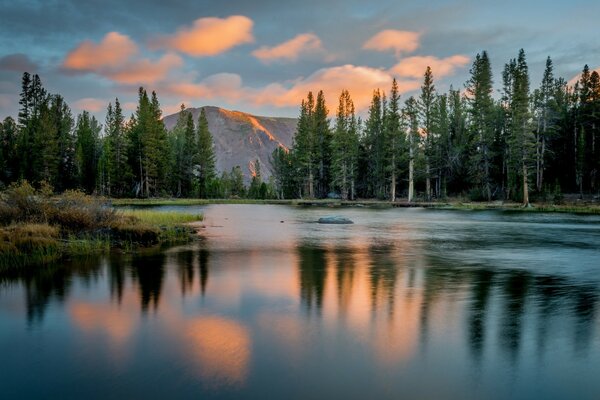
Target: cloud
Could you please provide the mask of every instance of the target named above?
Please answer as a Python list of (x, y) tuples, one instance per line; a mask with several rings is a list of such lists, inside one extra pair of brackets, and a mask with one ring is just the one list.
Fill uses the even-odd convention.
[(430, 66), (433, 72), (434, 78), (441, 78), (453, 74), (455, 70), (468, 64), (470, 60), (469, 57), (462, 55), (456, 55), (445, 58), (438, 58), (434, 56), (417, 56), (405, 58), (390, 69), (390, 74), (406, 78), (413, 78), (417, 79), (422, 78), (427, 67)]
[(298, 35), (291, 39), (273, 47), (263, 46), (252, 52), (253, 55), (265, 63), (268, 63), (276, 60), (291, 61), (296, 61), (301, 54), (311, 52), (323, 52), (324, 50), (322, 43), (318, 36), (312, 33), (304, 33)]
[(182, 28), (172, 35), (160, 37), (150, 42), (150, 47), (154, 49), (160, 49), (175, 50), (196, 57), (217, 55), (227, 51), (236, 46), (254, 42), (254, 38), (252, 32), (253, 22), (250, 18), (243, 16), (235, 15), (225, 18), (200, 18), (195, 21), (191, 27), (186, 27)]
[(36, 64), (26, 55), (21, 53), (15, 53), (0, 57), (0, 70), (8, 71), (23, 72), (35, 72), (38, 68)]
[(394, 30), (385, 30), (378, 33), (372, 37), (363, 45), (363, 49), (379, 51), (384, 51), (393, 50), (397, 57), (404, 53), (409, 53), (415, 51), (420, 45), (420, 38), (421, 34), (417, 32)]
[[(373, 90), (380, 88), (386, 90), (391, 86), (392, 75), (386, 70), (363, 66), (347, 65), (325, 68), (319, 70), (305, 78), (300, 78), (290, 83), (273, 83), (261, 88), (253, 88), (244, 85), (240, 76), (236, 74), (224, 73), (213, 75), (197, 83), (181, 82), (163, 85), (160, 92), (170, 96), (178, 96), (186, 102), (193, 99), (220, 99), (230, 103), (247, 103), (256, 106), (297, 107), (310, 90), (316, 94), (319, 90), (323, 90), (326, 96), (326, 100), (331, 112), (336, 109), (338, 97), (343, 89), (349, 90), (357, 110), (366, 110), (372, 98)], [(420, 85), (420, 79), (406, 79), (398, 81), (400, 93), (418, 89)]]
[(115, 32), (108, 32), (99, 44), (88, 40), (84, 41), (73, 50), (68, 53), (63, 63), (64, 68), (72, 70), (92, 72), (105, 68), (116, 68), (129, 60), (138, 53), (138, 47), (128, 36)]
[(122, 84), (151, 84), (160, 81), (166, 77), (171, 70), (182, 66), (183, 62), (182, 58), (175, 54), (167, 54), (155, 61), (147, 59), (142, 59), (129, 62), (114, 69), (105, 70), (102, 74), (112, 80)]
[(75, 108), (81, 111), (87, 111), (95, 113), (102, 111), (106, 109), (108, 103), (104, 100), (99, 99), (95, 98), (83, 98), (74, 102), (73, 105)]
[(120, 84), (132, 85), (137, 84), (152, 84), (165, 79), (171, 70), (183, 66), (183, 59), (175, 54), (169, 53), (156, 60), (137, 57), (139, 51), (138, 47), (128, 36), (115, 32), (110, 32), (97, 44), (90, 41), (84, 41), (68, 54), (63, 62), (63, 69), (78, 72), (94, 73)]

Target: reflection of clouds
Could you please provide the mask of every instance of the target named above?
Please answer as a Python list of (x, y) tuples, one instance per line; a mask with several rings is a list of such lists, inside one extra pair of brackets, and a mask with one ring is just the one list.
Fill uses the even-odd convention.
[(138, 308), (138, 301), (134, 292), (128, 291), (120, 306), (113, 303), (95, 303), (83, 301), (74, 301), (69, 306), (69, 312), (74, 323), (79, 328), (87, 333), (101, 332), (108, 336), (112, 344), (118, 346), (123, 345), (133, 333), (136, 325), (131, 315), (135, 315)]
[(191, 341), (190, 346), (195, 358), (200, 365), (202, 377), (210, 381), (212, 385), (226, 384), (233, 385), (239, 385), (243, 384), (248, 374), (248, 367), (251, 351), (250, 352), (251, 341), (250, 336), (246, 328), (238, 322), (220, 317), (201, 317), (188, 322), (185, 326), (186, 337)]

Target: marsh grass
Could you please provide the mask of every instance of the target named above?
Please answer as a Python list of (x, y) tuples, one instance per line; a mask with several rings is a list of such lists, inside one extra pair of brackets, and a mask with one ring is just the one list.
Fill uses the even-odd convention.
[(68, 191), (60, 196), (53, 196), (46, 185), (36, 190), (25, 181), (18, 185), (13, 185), (0, 194), (0, 270), (32, 264), (43, 264), (57, 259), (63, 256), (77, 256), (107, 252), (112, 248), (118, 248), (125, 251), (133, 251), (139, 248), (153, 246), (163, 243), (190, 241), (194, 229), (183, 224), (201, 220), (203, 215), (181, 212), (162, 212), (150, 210), (115, 210), (106, 199), (87, 195), (77, 191)]
[(176, 211), (161, 211), (142, 209), (128, 209), (124, 210), (118, 210), (117, 213), (125, 217), (134, 218), (145, 224), (163, 226), (169, 226), (197, 221), (201, 221), (203, 218), (203, 214), (195, 214)]

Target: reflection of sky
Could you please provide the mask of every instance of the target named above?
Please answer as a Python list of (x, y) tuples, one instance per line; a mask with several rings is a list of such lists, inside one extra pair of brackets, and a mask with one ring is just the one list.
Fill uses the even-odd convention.
[[(396, 397), (402, 394), (417, 398), (529, 398), (533, 393), (541, 398), (560, 398), (577, 392), (578, 398), (592, 398), (599, 388), (594, 373), (600, 365), (598, 273), (583, 276), (568, 269), (552, 271), (552, 252), (509, 266), (505, 260), (480, 259), (463, 263), (458, 255), (470, 256), (467, 246), (505, 249), (497, 241), (497, 229), (483, 230), (481, 224), (526, 235), (528, 226), (535, 225), (528, 236), (532, 243), (551, 236), (552, 230), (564, 223), (566, 251), (574, 244), (598, 243), (598, 219), (563, 216), (506, 217), (496, 214), (414, 210), (334, 210), (355, 220), (353, 227), (325, 227), (309, 222), (332, 210), (281, 207), (208, 206), (205, 242), (172, 250), (163, 256), (114, 258), (71, 270), (66, 265), (43, 275), (5, 279), (0, 289), (0, 351), (12, 368), (0, 377), (2, 387), (31, 394), (65, 392), (73, 397), (101, 382), (98, 396), (118, 393), (124, 396), (234, 396), (242, 393), (262, 398), (268, 393), (274, 397), (307, 398), (317, 394), (349, 397)], [(266, 209), (278, 225), (278, 235), (271, 231)], [(20, 377), (26, 370), (35, 382), (25, 385)], [(227, 222), (241, 229), (224, 226), (225, 210), (230, 210)], [(448, 235), (456, 238), (447, 246), (439, 246)], [(256, 216), (255, 224), (243, 226), (251, 214)], [(586, 265), (588, 255), (585, 251), (577, 264)], [(27, 317), (33, 300), (37, 311)], [(74, 379), (79, 383), (71, 389), (65, 386)], [(237, 246), (221, 246), (217, 239)], [(434, 224), (439, 237), (428, 228)]]

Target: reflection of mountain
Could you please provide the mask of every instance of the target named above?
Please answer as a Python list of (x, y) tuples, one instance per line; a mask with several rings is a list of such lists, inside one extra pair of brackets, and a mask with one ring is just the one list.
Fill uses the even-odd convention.
[[(215, 144), (216, 164), (218, 170), (228, 172), (237, 165), (241, 167), (247, 179), (251, 176), (251, 163), (258, 159), (260, 160), (262, 174), (267, 177), (271, 175), (269, 158), (275, 148), (280, 147), (287, 149), (291, 146), (293, 134), (296, 128), (297, 120), (293, 118), (269, 117), (255, 116), (242, 112), (207, 106), (203, 107), (206, 113), (209, 126)], [(177, 122), (178, 114), (173, 114), (163, 118), (166, 128), (171, 130)], [(190, 108), (195, 122), (198, 120), (201, 108)]]

